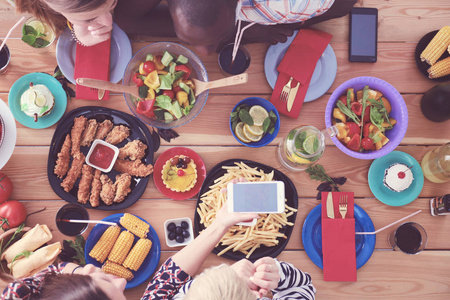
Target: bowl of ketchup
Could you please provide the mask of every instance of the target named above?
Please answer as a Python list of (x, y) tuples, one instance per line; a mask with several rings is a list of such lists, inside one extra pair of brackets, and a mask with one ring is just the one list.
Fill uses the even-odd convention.
[(5, 133), (5, 125), (1, 115), (0, 116), (0, 148), (2, 144), (4, 139)]
[(92, 144), (88, 153), (86, 157), (86, 163), (90, 166), (94, 168), (98, 169), (105, 173), (110, 172), (114, 165), (119, 153), (119, 149), (115, 146), (97, 138)]

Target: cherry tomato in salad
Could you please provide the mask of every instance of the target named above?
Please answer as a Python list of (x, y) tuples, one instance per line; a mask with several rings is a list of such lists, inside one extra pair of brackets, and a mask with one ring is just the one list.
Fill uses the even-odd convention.
[(170, 97), (171, 101), (172, 99), (173, 101), (175, 94), (173, 90), (164, 90), (162, 93), (162, 95), (166, 95), (166, 96)]
[(2, 203), (6, 201), (9, 198), (13, 191), (13, 185), (10, 179), (6, 174), (2, 173), (0, 173), (0, 203)]
[(16, 227), (25, 222), (27, 215), (26, 210), (24, 206), (21, 202), (14, 200), (10, 201), (6, 201), (0, 205), (0, 218), (2, 222), (1, 226), (5, 230)]
[(137, 113), (145, 115), (149, 117), (155, 117), (154, 110), (153, 111), (155, 100), (153, 99), (151, 100), (149, 100), (139, 101), (137, 107), (136, 106), (136, 111)]
[(370, 106), (366, 106), (366, 107), (363, 119), (364, 122), (369, 122), (370, 120)]
[(370, 128), (369, 128), (372, 123), (370, 122), (366, 123), (365, 123), (363, 127), (363, 135), (364, 137), (368, 137), (370, 133)]
[(361, 145), (363, 149), (368, 150), (375, 150), (375, 146), (373, 141), (371, 138), (367, 137), (366, 137), (361, 140)]
[(184, 72), (183, 76), (183, 80), (187, 80), (189, 77), (191, 73), (191, 72), (190, 68), (185, 65), (178, 65), (175, 67), (175, 71), (179, 71)]
[(347, 122), (346, 127), (347, 125), (348, 132), (347, 136), (352, 137), (356, 134), (359, 135), (360, 135), (360, 126), (358, 125), (354, 122)]
[(152, 61), (145, 61), (143, 64), (143, 68), (144, 72), (146, 72), (148, 74), (155, 70), (156, 68), (156, 66), (154, 62)]
[(353, 102), (351, 105), (351, 109), (357, 116), (361, 116), (362, 110), (362, 104), (358, 102)]
[(347, 96), (345, 95), (343, 95), (339, 97), (339, 99), (346, 107), (347, 105)]
[(360, 145), (360, 136), (358, 135), (354, 135), (346, 145), (348, 149), (355, 151), (359, 151)]

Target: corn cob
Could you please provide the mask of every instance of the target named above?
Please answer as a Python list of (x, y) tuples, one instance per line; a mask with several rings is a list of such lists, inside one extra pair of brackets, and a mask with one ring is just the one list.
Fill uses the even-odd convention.
[(130, 281), (134, 276), (131, 271), (119, 264), (117, 264), (108, 260), (102, 267), (102, 270), (107, 274), (111, 274), (119, 277), (124, 278), (128, 281)]
[(147, 235), (149, 231), (149, 224), (141, 220), (135, 216), (128, 213), (125, 213), (120, 219), (120, 224), (125, 228), (140, 238), (145, 238)]
[(442, 77), (450, 74), (450, 57), (448, 57), (444, 59), (439, 61), (432, 66), (428, 69), (429, 77), (431, 79)]
[(95, 259), (101, 263), (103, 263), (108, 256), (110, 252), (120, 233), (120, 226), (109, 226), (106, 230), (102, 235), (88, 255)]
[(450, 26), (445, 26), (439, 30), (439, 31), (434, 37), (421, 54), (420, 57), (422, 61), (426, 61), (428, 64), (433, 65), (441, 56), (449, 45), (450, 43)]
[(134, 235), (131, 233), (127, 231), (122, 231), (116, 241), (108, 257), (110, 261), (118, 264), (122, 264), (131, 248), (134, 241)]
[(126, 258), (123, 264), (123, 266), (131, 270), (137, 271), (138, 270), (151, 249), (152, 243), (150, 240), (146, 239), (139, 239)]

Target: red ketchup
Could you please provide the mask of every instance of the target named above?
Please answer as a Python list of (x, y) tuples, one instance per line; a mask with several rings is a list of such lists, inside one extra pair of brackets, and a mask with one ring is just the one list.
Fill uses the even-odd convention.
[(115, 153), (114, 150), (108, 147), (101, 144), (97, 144), (91, 154), (89, 159), (90, 163), (104, 169), (108, 169), (110, 165)]

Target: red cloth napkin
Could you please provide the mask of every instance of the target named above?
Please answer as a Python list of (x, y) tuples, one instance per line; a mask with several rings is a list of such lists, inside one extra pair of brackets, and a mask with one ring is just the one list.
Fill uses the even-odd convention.
[[(111, 39), (110, 39), (101, 43), (88, 47), (83, 46), (77, 43), (74, 76), (75, 80), (78, 78), (89, 78), (109, 81), (110, 61)], [(98, 89), (77, 85), (76, 86), (76, 99), (94, 100), (98, 100)], [(102, 100), (109, 100), (109, 91), (106, 91)]]
[[(355, 236), (354, 201), (354, 194), (351, 192), (332, 192), (333, 200), (334, 213), (335, 219), (327, 218), (327, 208), (326, 201), (328, 194), (327, 192), (322, 192), (322, 244), (324, 281), (357, 281), (356, 262)], [(347, 195), (347, 213), (344, 220), (339, 213), (339, 200), (341, 195)]]
[[(270, 100), (280, 113), (293, 118), (297, 118), (300, 112), (311, 78), (316, 66), (317, 62), (330, 42), (332, 35), (322, 31), (309, 29), (301, 29), (289, 47), (286, 53), (277, 68), (279, 74)], [(296, 79), (292, 81), (291, 86), (293, 89), (300, 81), (300, 86), (296, 95), (293, 106), (289, 113), (287, 109), (287, 103), (280, 100), (280, 94), (285, 84), (289, 81), (290, 77)]]

